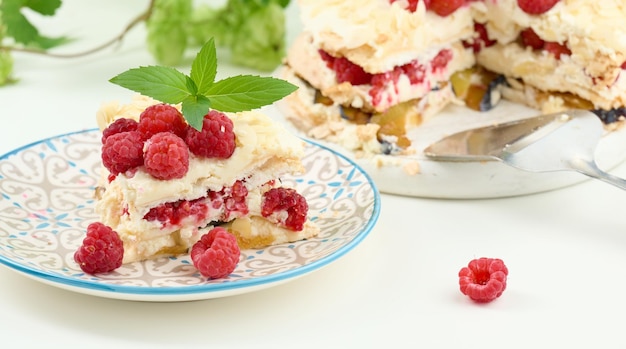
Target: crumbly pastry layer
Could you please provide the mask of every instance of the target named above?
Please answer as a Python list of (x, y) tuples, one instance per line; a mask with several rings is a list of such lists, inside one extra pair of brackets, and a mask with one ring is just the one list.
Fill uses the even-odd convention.
[(442, 48), (449, 47), (451, 43), (458, 42), (469, 37), (473, 34), (471, 13), (469, 8), (461, 8), (449, 16), (442, 17), (426, 10), (423, 0), (419, 2), (415, 12), (410, 12), (401, 7), (402, 2), (391, 3), (387, 0), (299, 0), (302, 21), (306, 31), (312, 33), (313, 45), (335, 55), (344, 56), (370, 73), (382, 73), (413, 60), (430, 61)]
[[(404, 130), (419, 125), (450, 103), (464, 102), (473, 109), (487, 110), (496, 104), (500, 96), (546, 112), (555, 112), (573, 108), (591, 109), (603, 113), (626, 107), (626, 43), (626, 27), (622, 24), (626, 15), (626, 3), (620, 0), (593, 1), (589, 0), (561, 0), (544, 13), (530, 14), (521, 9), (518, 0), (480, 0), (468, 1), (449, 15), (439, 16), (426, 6), (424, 1), (418, 1), (414, 11), (408, 8), (416, 1), (394, 0), (298, 0), (304, 31), (289, 50), (282, 76), (300, 86), (300, 90), (287, 98), (287, 118), (310, 136), (338, 143), (358, 154), (405, 154), (411, 152), (410, 146), (393, 143), (402, 139)], [(375, 77), (368, 81), (356, 83), (347, 82), (338, 70), (323, 55), (343, 58)], [(410, 73), (395, 74), (409, 64), (415, 65), (417, 61), (425, 76), (419, 83), (409, 80)], [(467, 74), (468, 68), (472, 66), (486, 68), (491, 82), (477, 81), (476, 74)], [(485, 91), (481, 96), (475, 89), (467, 94), (449, 88), (448, 81), (463, 86), (474, 85)], [(540, 48), (530, 46), (521, 36), (531, 30), (544, 45)], [(360, 110), (368, 115), (356, 122), (344, 112), (346, 108)], [(406, 117), (377, 117), (395, 108), (406, 111)], [(373, 93), (375, 78), (388, 79), (380, 90)], [(453, 54), (443, 64), (437, 57), (443, 51)], [(394, 125), (403, 120), (402, 128)]]
[[(626, 3), (619, 0), (609, 0), (600, 2), (585, 0), (561, 0), (549, 11), (540, 15), (530, 15), (518, 8), (516, 0), (500, 0), (496, 2), (487, 1), (473, 3), (474, 15), (477, 21), (484, 23), (491, 39), (498, 41), (496, 45), (485, 48), (478, 53), (477, 60), (479, 64), (493, 71), (518, 80), (532, 89), (540, 91), (572, 93), (591, 103), (594, 108), (608, 110), (626, 105), (626, 80), (622, 71), (622, 66), (626, 60), (626, 29), (623, 25), (623, 20), (626, 16)], [(521, 32), (530, 27), (542, 40), (566, 46), (572, 52), (559, 57), (542, 50), (533, 50), (520, 44), (519, 39)], [(540, 101), (531, 102), (532, 107), (544, 103)]]
[(255, 248), (261, 248), (267, 246), (302, 240), (310, 238), (313, 232), (317, 233), (318, 229), (316, 225), (310, 221), (306, 221), (304, 229), (300, 231), (296, 231), (277, 226), (262, 217), (250, 215), (245, 217), (237, 218), (229, 222), (222, 225), (236, 236), (238, 244), (242, 249)]
[[(313, 102), (318, 91), (296, 73), (294, 69), (287, 65), (282, 70), (280, 77), (299, 87), (297, 91), (286, 97), (277, 104), (288, 120), (309, 137), (316, 139), (324, 140), (340, 145), (344, 148), (354, 152), (359, 157), (369, 157), (382, 151), (378, 135), (381, 125), (374, 123), (357, 124), (347, 120), (342, 115), (341, 104), (336, 101), (328, 104)], [(450, 85), (446, 85), (440, 88), (430, 91), (421, 98), (408, 101), (401, 106), (403, 110), (402, 123), (408, 127), (417, 126), (434, 116), (455, 97)], [(396, 153), (408, 154), (411, 150), (394, 149)], [(390, 138), (390, 144), (397, 140)]]
[[(449, 50), (451, 57), (444, 67), (436, 68), (431, 65), (433, 57), (429, 57), (423, 61), (418, 60), (423, 65), (424, 73), (423, 80), (419, 83), (411, 83), (407, 75), (401, 74), (396, 82), (388, 84), (385, 90), (381, 92), (379, 101), (374, 100), (371, 94), (372, 84), (353, 85), (348, 82), (337, 83), (335, 72), (328, 67), (320, 55), (310, 32), (303, 32), (294, 42), (286, 58), (286, 64), (300, 77), (319, 90), (321, 94), (333, 100), (336, 104), (347, 105), (369, 111), (382, 112), (397, 104), (426, 96), (434, 89), (442, 88), (442, 83), (448, 81), (452, 73), (469, 67), (474, 64), (474, 58), (470, 51), (465, 49), (460, 42), (443, 46), (436, 53), (442, 50)], [(417, 59), (411, 59), (403, 64)]]
[[(280, 185), (280, 177), (287, 174), (298, 174), (304, 171), (301, 160), (304, 153), (302, 140), (295, 136), (263, 114), (254, 111), (227, 115), (232, 119), (236, 138), (236, 149), (229, 159), (215, 159), (201, 158), (190, 154), (189, 170), (182, 179), (159, 180), (152, 177), (141, 168), (129, 173), (121, 173), (109, 181), (107, 170), (103, 168), (103, 175), (97, 197), (96, 210), (99, 214), (101, 222), (109, 226), (119, 234), (124, 243), (124, 263), (157, 257), (184, 253), (200, 238), (205, 227), (235, 219), (252, 221), (249, 235), (261, 230), (266, 236), (267, 245), (310, 238), (318, 234), (315, 224), (307, 223), (302, 231), (292, 232), (263, 217), (261, 213), (263, 192)], [(99, 124), (106, 125), (120, 117), (138, 119), (140, 112), (148, 106), (157, 102), (150, 99), (139, 97), (129, 106), (113, 104), (104, 105), (98, 113)], [(177, 207), (177, 221), (146, 218), (166, 205)], [(237, 197), (238, 187), (244, 186), (247, 195)], [(263, 247), (257, 243), (254, 247)]]

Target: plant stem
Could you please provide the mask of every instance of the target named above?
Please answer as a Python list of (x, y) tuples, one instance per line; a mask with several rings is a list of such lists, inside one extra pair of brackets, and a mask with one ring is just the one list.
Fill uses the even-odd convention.
[(150, 0), (148, 7), (145, 12), (142, 13), (135, 18), (124, 28), (122, 32), (108, 41), (98, 46), (81, 52), (71, 53), (63, 54), (65, 53), (53, 53), (41, 50), (30, 48), (6, 46), (0, 45), (0, 50), (4, 50), (17, 52), (21, 52), (44, 55), (55, 58), (75, 58), (92, 54), (122, 41), (128, 32), (132, 30), (135, 26), (144, 21), (148, 20), (152, 12), (155, 0)]

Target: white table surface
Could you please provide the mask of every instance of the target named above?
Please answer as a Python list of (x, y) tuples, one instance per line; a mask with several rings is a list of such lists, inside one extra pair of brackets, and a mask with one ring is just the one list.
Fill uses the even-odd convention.
[[(149, 303), (114, 300), (75, 293), (39, 283), (0, 266), (0, 339), (12, 348), (167, 348), (404, 348), (555, 348), (616, 348), (626, 346), (623, 326), (626, 309), (626, 221), (624, 213), (626, 193), (609, 185), (591, 180), (557, 191), (520, 197), (488, 200), (435, 200), (383, 195), (381, 215), (371, 234), (355, 249), (327, 267), (290, 282), (253, 293), (203, 301), (175, 303)], [(94, 114), (102, 102), (113, 100), (128, 101), (132, 93), (108, 82), (109, 78), (129, 68), (154, 63), (144, 46), (145, 32), (143, 26), (132, 31), (119, 47), (78, 59), (58, 59), (16, 53), (15, 75), (21, 80), (17, 84), (0, 88), (0, 155), (33, 141), (68, 132), (96, 127)], [(52, 19), (36, 20), (44, 35), (72, 34), (77, 41), (56, 51), (69, 53), (112, 38), (147, 2), (65, 0), (61, 11)], [(484, 256), (502, 258), (510, 269), (508, 286), (501, 298), (484, 306), (473, 303), (458, 291), (457, 271), (473, 258)], [(221, 63), (222, 77), (238, 70)], [(297, 19), (297, 7), (290, 7), (290, 27)], [(611, 172), (626, 177), (626, 165)]]

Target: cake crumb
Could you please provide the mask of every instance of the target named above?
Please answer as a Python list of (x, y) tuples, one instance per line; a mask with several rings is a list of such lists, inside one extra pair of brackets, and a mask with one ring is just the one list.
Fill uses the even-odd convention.
[(408, 161), (403, 167), (404, 172), (411, 176), (416, 175), (421, 173), (421, 167), (418, 161)]

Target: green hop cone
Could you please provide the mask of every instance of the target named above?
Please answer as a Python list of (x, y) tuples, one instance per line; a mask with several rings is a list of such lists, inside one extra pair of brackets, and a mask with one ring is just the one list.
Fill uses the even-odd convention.
[(194, 8), (190, 20), (187, 24), (188, 38), (188, 42), (190, 46), (201, 46), (211, 38), (214, 38), (219, 45), (223, 45), (222, 38), (228, 30), (223, 20), (224, 9), (217, 9), (205, 4), (200, 4)]
[(277, 3), (270, 1), (266, 6), (260, 7), (249, 15), (236, 33), (236, 37), (231, 44), (232, 58), (232, 63), (264, 71), (270, 71), (276, 68), (281, 62), (286, 50), (285, 45), (285, 15), (282, 7)]
[(11, 77), (11, 73), (13, 73), (13, 56), (11, 56), (11, 52), (7, 50), (0, 49), (0, 86), (8, 84), (15, 81)]
[(187, 37), (186, 24), (191, 19), (192, 0), (155, 0), (151, 15), (146, 22), (147, 30), (147, 45), (150, 52), (159, 64), (169, 66), (174, 66), (180, 63), (187, 47)]

